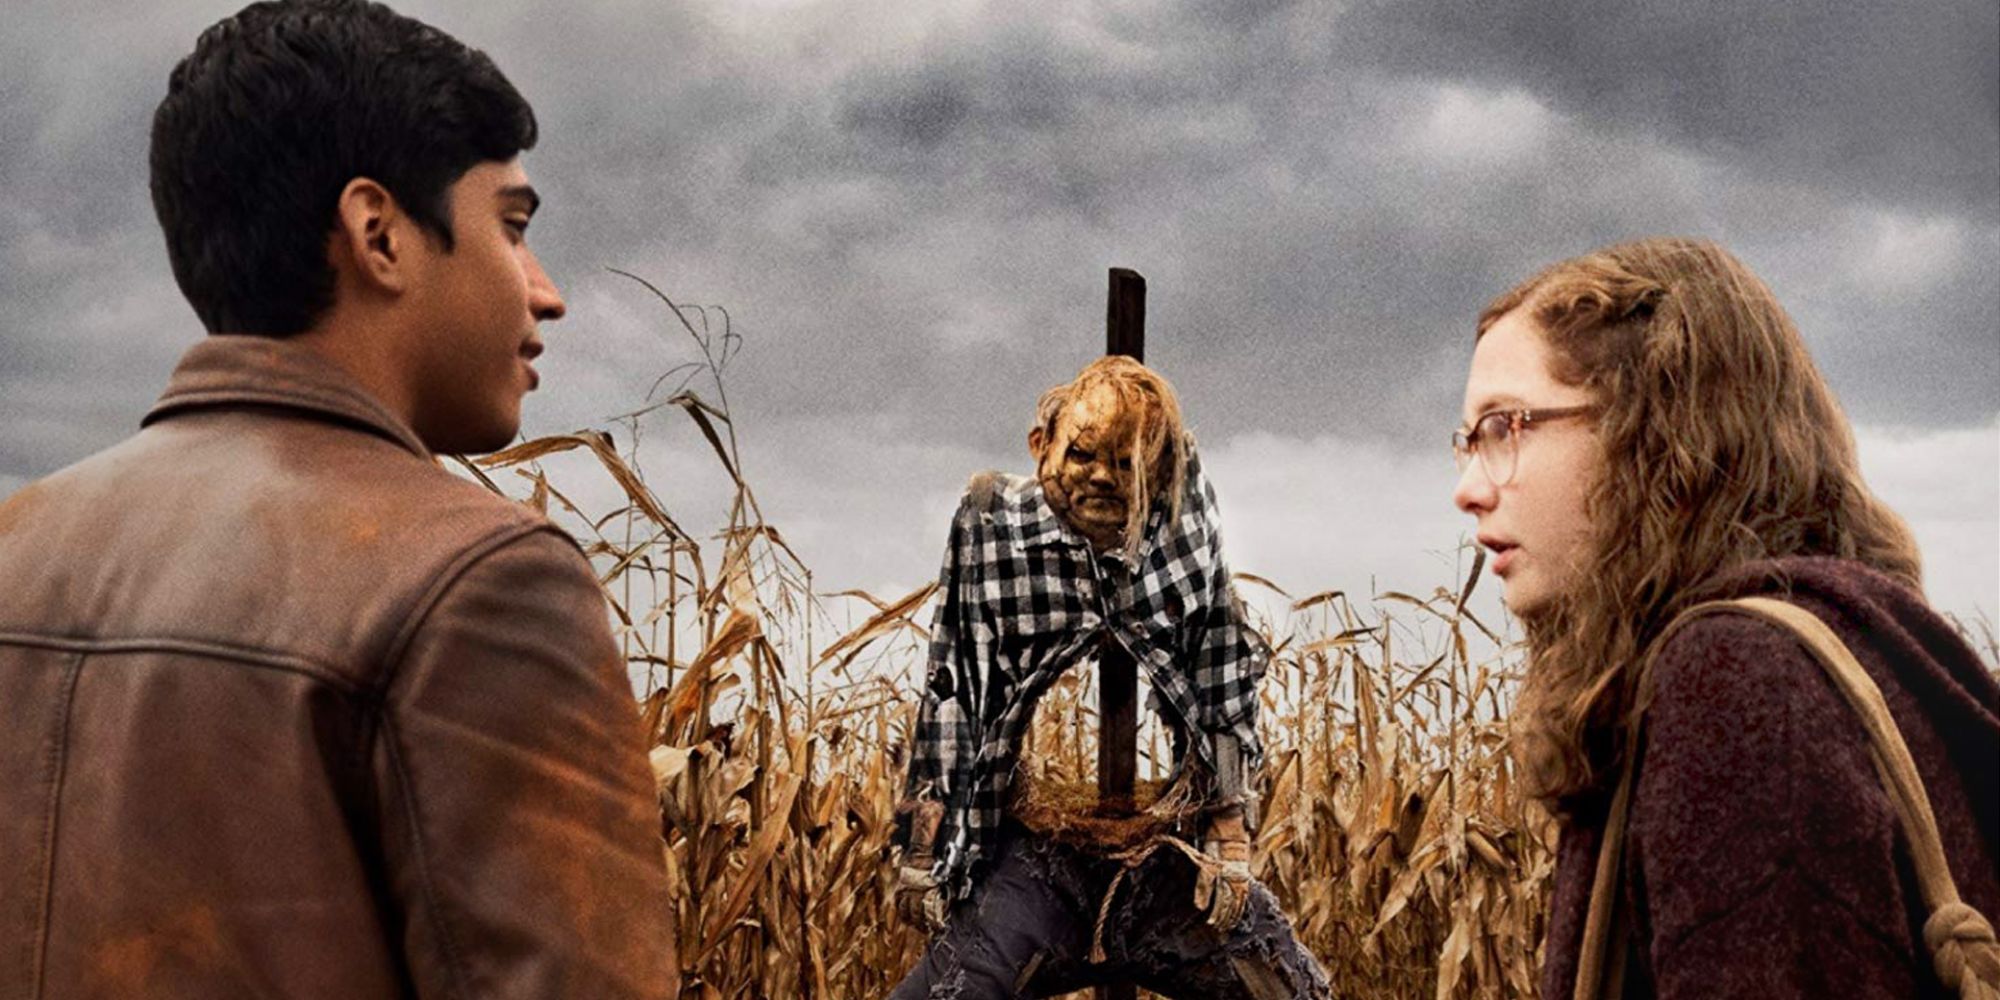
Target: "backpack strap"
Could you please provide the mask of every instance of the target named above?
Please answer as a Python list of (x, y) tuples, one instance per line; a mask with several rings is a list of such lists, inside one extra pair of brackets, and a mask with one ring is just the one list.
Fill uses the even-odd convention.
[[(1596, 1000), (1622, 997), (1627, 932), (1620, 879), (1623, 868), (1624, 838), (1636, 768), (1643, 717), (1635, 713), (1629, 729), (1624, 762), (1599, 844), (1573, 992), (1573, 1000)], [(1684, 618), (1669, 626), (1670, 633)]]
[[(1921, 894), (1930, 912), (1923, 931), (1937, 973), (1945, 986), (1967, 1000), (2000, 1000), (2000, 945), (1988, 920), (1961, 900), (1947, 864), (1933, 811), (1907, 747), (1875, 683), (1831, 629), (1810, 612), (1778, 599), (1754, 597), (1694, 605), (1675, 619), (1652, 646), (1656, 653), (1674, 631), (1701, 614), (1720, 612), (1749, 614), (1790, 630), (1813, 655), (1860, 718), (1871, 742), (1871, 755), (1909, 843)], [(1607, 950), (1623, 940), (1610, 932), (1618, 919), (1623, 846), (1642, 718), (1635, 716), (1625, 762), (1599, 852), (1574, 996), (1580, 1000), (1616, 995), (1624, 948), (1610, 957), (1613, 975), (1605, 976)]]

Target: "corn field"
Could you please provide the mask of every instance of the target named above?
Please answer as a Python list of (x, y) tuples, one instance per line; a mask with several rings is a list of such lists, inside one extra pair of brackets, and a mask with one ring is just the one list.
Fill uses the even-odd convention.
[[(697, 537), (676, 520), (637, 467), (636, 453), (604, 430), (541, 438), (464, 465), (467, 474), (548, 514), (575, 534), (597, 567), (628, 662), (643, 687), (639, 706), (658, 782), (687, 998), (876, 998), (886, 993), (918, 958), (924, 939), (894, 915), (891, 831), (922, 662), (932, 585), (901, 595), (817, 591), (811, 572), (762, 514), (743, 469), (722, 375), (739, 342), (724, 311), (666, 305), (702, 356), (662, 377), (649, 406), (629, 418), (628, 447), (643, 419), (684, 416), (734, 484), (726, 525)], [(1512, 683), (1504, 654), (1477, 663), (1469, 648), (1505, 649), (1500, 638), (1463, 608), (1463, 588), (1441, 588), (1432, 595), (1319, 593), (1297, 598), (1246, 572), (1236, 585), (1282, 603), (1282, 614), (1258, 622), (1275, 651), (1262, 694), (1266, 754), (1254, 873), (1278, 895), (1305, 945), (1325, 964), (1338, 995), (1361, 998), (1530, 996), (1553, 859), (1551, 823), (1512, 793), (1504, 724)], [(1069, 676), (1047, 697), (1033, 742), (1044, 760), (1094, 761), (1086, 684)], [(607, 477), (623, 501), (611, 510), (581, 510), (543, 462), (568, 451), (568, 469)], [(853, 628), (834, 628), (836, 606), (853, 602), (863, 620)], [(707, 398), (688, 387), (706, 375)]]

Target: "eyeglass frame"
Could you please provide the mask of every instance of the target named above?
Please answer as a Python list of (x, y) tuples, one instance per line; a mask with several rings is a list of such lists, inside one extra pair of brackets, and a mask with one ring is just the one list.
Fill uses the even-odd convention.
[(1502, 487), (1511, 483), (1519, 467), (1519, 443), (1513, 443), (1513, 458), (1504, 478), (1495, 476), (1480, 445), (1484, 435), (1480, 428), (1491, 418), (1502, 415), (1508, 419), (1507, 437), (1510, 441), (1535, 424), (1594, 414), (1602, 408), (1597, 403), (1563, 407), (1523, 408), (1511, 410), (1497, 409), (1482, 414), (1474, 420), (1469, 428), (1457, 428), (1452, 433), (1452, 444), (1455, 464), (1461, 476), (1469, 463), (1476, 457), (1483, 473), (1493, 486)]

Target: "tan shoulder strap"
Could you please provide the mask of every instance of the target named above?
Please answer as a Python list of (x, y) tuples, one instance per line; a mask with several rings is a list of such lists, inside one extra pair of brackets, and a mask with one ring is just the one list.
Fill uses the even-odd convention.
[[(1656, 651), (1675, 630), (1697, 615), (1721, 611), (1750, 614), (1790, 629), (1819, 662), (1857, 713), (1870, 737), (1873, 759), (1909, 841), (1921, 893), (1931, 913), (1923, 932), (1941, 981), (1964, 998), (2000, 1000), (2000, 949), (1990, 922), (1960, 899), (1946, 861), (1932, 809), (1906, 745), (1876, 685), (1831, 629), (1809, 612), (1783, 601), (1755, 597), (1698, 604), (1677, 617), (1654, 645)], [(1595, 1000), (1606, 995), (1605, 954), (1614, 941), (1610, 928), (1617, 916), (1618, 883), (1637, 745), (1638, 725), (1635, 721), (1627, 758), (1612, 806), (1597, 863), (1575, 994), (1578, 1000)]]
[[(1622, 870), (1623, 840), (1633, 776), (1633, 762), (1637, 755), (1634, 744), (1628, 743), (1628, 753), (1599, 846), (1579, 957), (1573, 1000), (1596, 1000), (1621, 997), (1625, 934), (1613, 932), (1612, 922), (1621, 918), (1619, 874)], [(1614, 966), (1607, 976), (1606, 962)]]

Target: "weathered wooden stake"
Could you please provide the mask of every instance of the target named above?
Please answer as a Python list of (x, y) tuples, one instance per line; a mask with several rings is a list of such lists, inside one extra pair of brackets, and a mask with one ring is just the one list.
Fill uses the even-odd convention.
[[(1099, 653), (1099, 719), (1098, 778), (1100, 801), (1107, 812), (1128, 813), (1134, 810), (1133, 792), (1136, 770), (1137, 690), (1136, 664), (1122, 645), (1107, 635)], [(1126, 355), (1143, 363), (1146, 280), (1131, 269), (1111, 268), (1109, 273), (1106, 355)], [(1098, 1000), (1135, 1000), (1136, 988), (1128, 983), (1097, 988)]]

